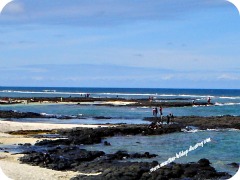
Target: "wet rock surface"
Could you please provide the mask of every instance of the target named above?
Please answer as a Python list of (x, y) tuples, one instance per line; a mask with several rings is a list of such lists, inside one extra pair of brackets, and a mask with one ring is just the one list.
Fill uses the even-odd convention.
[(102, 151), (89, 151), (81, 149), (77, 146), (71, 146), (69, 147), (56, 147), (47, 151), (43, 152), (24, 152), (27, 154), (21, 158), (20, 157), (20, 161), (31, 165), (35, 165), (56, 170), (72, 170), (87, 173), (94, 173), (101, 172), (101, 174), (96, 176), (88, 176), (80, 175), (76, 177), (72, 178), (72, 180), (89, 179), (96, 180), (100, 180), (104, 179), (108, 180), (115, 179), (119, 179), (123, 180), (127, 179), (131, 180), (140, 179), (144, 180), (165, 179), (226, 179), (232, 177), (228, 174), (223, 172), (217, 172), (210, 164), (209, 160), (205, 159), (201, 159), (196, 163), (178, 164), (172, 163), (156, 170), (157, 171), (150, 172), (150, 169), (158, 165), (158, 162), (154, 161), (150, 163), (148, 162), (126, 162), (118, 161), (123, 159), (146, 158), (151, 158), (157, 156), (147, 152), (143, 154), (136, 153), (130, 154), (125, 151), (119, 151), (113, 154), (106, 154)]
[(23, 152), (25, 155), (19, 159), (21, 162), (33, 165), (35, 165), (52, 169), (57, 170), (69, 170), (78, 169), (78, 165), (86, 166), (85, 162), (89, 162), (88, 163), (93, 161), (93, 164), (97, 164), (108, 163), (113, 161), (126, 159), (145, 158), (152, 158), (158, 156), (155, 154), (151, 154), (148, 152), (143, 153), (145, 154), (136, 153), (130, 154), (125, 151), (119, 151), (113, 154), (106, 154), (102, 151), (90, 151), (83, 149), (82, 149), (78, 146), (56, 146), (58, 147), (50, 148), (48, 149), (43, 152), (31, 151), (32, 150)]
[(234, 162), (229, 164), (228, 165), (234, 168), (239, 168), (240, 167), (239, 163)]
[(114, 179), (121, 180), (139, 180), (137, 179), (144, 180), (152, 180), (159, 179), (163, 180), (174, 179), (189, 179), (193, 180), (206, 179), (227, 179), (231, 177), (229, 174), (222, 172), (217, 172), (214, 168), (210, 166), (210, 162), (206, 159), (201, 159), (196, 163), (178, 164), (172, 163), (161, 168), (155, 171), (151, 172), (150, 171), (151, 168), (156, 166), (157, 162), (148, 163), (146, 162), (136, 163), (138, 162), (124, 162), (112, 164), (112, 166), (103, 165), (105, 168), (100, 175), (96, 176), (83, 176), (81, 175), (71, 179), (74, 180), (78, 180), (82, 179), (91, 180), (110, 180)]
[(19, 159), (21, 162), (42, 167), (44, 167), (56, 170), (67, 170), (71, 169), (75, 167), (79, 164), (85, 161), (91, 161), (96, 158), (104, 155), (105, 153), (102, 151), (88, 151), (84, 149), (81, 149), (75, 146), (72, 146), (68, 147), (58, 147), (48, 150), (44, 152), (24, 152), (27, 154)]
[(94, 129), (90, 128), (79, 128), (63, 130), (58, 130), (58, 132), (57, 133), (68, 138), (55, 140), (54, 141), (50, 140), (45, 140), (38, 143), (35, 145), (44, 146), (53, 146), (61, 144), (64, 145), (73, 145), (90, 144), (101, 143), (103, 138), (106, 137), (111, 137), (117, 135), (123, 135), (121, 136), (130, 135), (158, 135), (176, 132), (181, 132), (181, 127), (177, 125), (171, 125), (160, 128), (155, 129), (151, 129), (146, 125), (120, 125), (122, 126), (112, 127), (103, 127)]
[(56, 170), (71, 170), (86, 173), (96, 173), (101, 172), (101, 174), (96, 176), (88, 176), (80, 175), (71, 179), (75, 180), (82, 179), (104, 179), (108, 180), (113, 179), (152, 179), (150, 180), (159, 179), (211, 179), (228, 178), (231, 176), (226, 173), (217, 172), (214, 168), (210, 166), (210, 162), (206, 159), (200, 159), (197, 163), (179, 164), (173, 163), (160, 168), (155, 171), (150, 173), (150, 169), (158, 165), (157, 161), (149, 162), (133, 162), (133, 160), (143, 158), (147, 159), (156, 157), (158, 155), (147, 152), (143, 153), (129, 153), (125, 151), (118, 151), (113, 154), (107, 154), (102, 151), (89, 151), (81, 148), (81, 144), (89, 144), (100, 143), (104, 146), (103, 138), (118, 135), (135, 135), (139, 134), (146, 135), (165, 134), (180, 131), (180, 127), (176, 125), (171, 125), (156, 129), (150, 129), (145, 125), (123, 125), (121, 126), (115, 127), (91, 129), (79, 128), (64, 130), (59, 130), (58, 133), (65, 137), (64, 139), (50, 140), (46, 140), (36, 143), (35, 146), (44, 147), (44, 151), (24, 151), (25, 155), (19, 160), (23, 163), (44, 167)]
[(126, 152), (128, 151), (117, 151), (116, 153), (112, 154), (108, 154), (106, 157), (107, 160), (122, 160), (126, 159), (147, 158), (152, 158), (157, 156), (159, 155), (153, 154), (148, 153), (150, 152), (146, 152), (142, 154), (138, 153), (136, 153), (130, 154)]
[[(240, 129), (240, 116), (234, 116), (226, 115), (224, 116), (216, 116), (208, 117), (190, 116), (175, 116), (173, 122), (179, 124), (179, 126), (185, 127), (188, 126), (195, 126), (199, 128), (200, 129), (204, 129), (202, 130), (208, 129), (227, 128), (231, 128)], [(143, 120), (154, 122), (155, 121), (161, 121), (160, 117), (154, 118), (156, 117), (147, 117)], [(163, 121), (166, 121), (166, 118), (164, 117)]]
[(13, 110), (6, 111), (0, 110), (0, 118), (44, 118), (46, 117), (38, 113), (30, 112), (23, 112), (11, 111)]

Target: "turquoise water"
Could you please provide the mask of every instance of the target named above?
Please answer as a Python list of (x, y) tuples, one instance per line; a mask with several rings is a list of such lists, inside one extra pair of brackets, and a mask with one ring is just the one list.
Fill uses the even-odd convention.
[[(216, 116), (229, 115), (240, 116), (240, 90), (223, 90), (201, 89), (145, 89), (113, 88), (74, 88), (18, 87), (0, 87), (0, 99), (4, 97), (80, 97), (89, 92), (91, 97), (105, 97), (136, 98), (147, 98), (152, 95), (156, 101), (181, 101), (206, 101), (208, 97), (211, 97), (214, 106), (179, 107), (171, 108), (163, 108), (163, 116), (172, 113), (176, 116), (188, 116), (192, 115), (199, 116)], [(159, 136), (131, 136), (123, 137), (119, 136), (105, 139), (113, 145), (111, 146), (104, 146), (100, 144), (83, 147), (90, 149), (101, 149), (108, 153), (113, 153), (119, 150), (126, 150), (130, 152), (147, 152), (158, 154), (158, 157), (150, 160), (156, 160), (161, 163), (174, 156), (181, 151), (187, 150), (191, 144), (191, 147), (209, 137), (213, 140), (209, 143), (205, 144), (204, 147), (200, 147), (195, 150), (190, 152), (187, 157), (182, 157), (175, 162), (186, 162), (197, 161), (202, 158), (208, 158), (216, 169), (220, 171), (226, 171), (234, 174), (236, 169), (230, 167), (228, 164), (233, 162), (240, 163), (240, 131), (233, 131), (226, 130), (222, 131), (200, 131), (193, 133), (176, 133)], [(13, 121), (26, 122), (59, 123), (88, 124), (122, 123), (135, 124), (148, 122), (143, 121), (143, 118), (152, 116), (152, 109), (147, 107), (116, 107), (85, 105), (73, 105), (53, 104), (45, 105), (20, 104), (16, 105), (0, 105), (0, 110), (13, 110), (23, 112), (33, 112), (59, 115), (80, 116), (85, 119), (72, 119), (68, 120), (52, 119), (12, 119)], [(112, 117), (112, 119), (97, 120), (92, 117), (99, 116)]]
[[(215, 106), (180, 107), (170, 108), (163, 108), (163, 115), (166, 115), (172, 113), (176, 116), (188, 116), (192, 115), (199, 116), (214, 116), (229, 115), (240, 116), (240, 90), (224, 90), (202, 89), (150, 89), (144, 88), (140, 89), (128, 88), (73, 88), (29, 87), (0, 87), (0, 99), (6, 97), (67, 97), (72, 96), (79, 97), (84, 96), (85, 93), (90, 93), (90, 97), (116, 97), (116, 96), (130, 99), (133, 98), (147, 98), (152, 95), (156, 101), (192, 101), (192, 99), (200, 102), (206, 101), (210, 96)], [(110, 107), (67, 105), (60, 105), (56, 104), (48, 105), (25, 105), (15, 105), (7, 106), (9, 105), (0, 106), (0, 110), (13, 110), (26, 112), (30, 111), (33, 112), (60, 115), (72, 115), (74, 116), (81, 115), (86, 118), (90, 118), (94, 116), (103, 116), (112, 117), (116, 122), (137, 123), (142, 123), (142, 118), (151, 116), (152, 112), (152, 109), (147, 107)], [(64, 122), (62, 121), (58, 123)]]
[[(29, 105), (22, 104), (17, 105), (5, 105), (0, 106), (0, 110), (13, 110), (23, 112), (33, 112), (51, 114), (60, 116), (61, 115), (76, 116), (80, 116), (87, 119), (64, 120), (48, 119), (49, 122), (56, 123), (79, 123), (83, 122), (88, 124), (101, 123), (144, 123), (143, 118), (152, 116), (152, 109), (147, 107), (108, 107), (106, 106), (72, 105), (55, 104), (49, 105), (35, 105), (27, 104)], [(193, 115), (198, 116), (211, 116), (232, 115), (236, 116), (236, 115), (240, 116), (240, 105), (229, 105), (227, 106), (211, 106), (185, 107), (167, 108), (163, 108), (163, 115), (165, 116), (170, 113), (172, 113), (176, 116), (189, 116)], [(103, 120), (92, 121), (92, 117), (99, 116), (112, 117), (109, 121), (105, 119)], [(32, 121), (40, 121), (36, 119), (32, 119)], [(24, 119), (20, 120), (24, 122)]]

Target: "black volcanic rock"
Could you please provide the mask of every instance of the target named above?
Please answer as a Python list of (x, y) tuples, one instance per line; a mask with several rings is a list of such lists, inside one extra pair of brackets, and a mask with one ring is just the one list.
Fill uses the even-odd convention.
[(111, 117), (99, 116), (94, 116), (93, 119), (113, 119)]
[[(81, 180), (79, 179), (88, 180), (107, 180), (116, 179), (123, 180), (127, 179), (132, 180), (152, 180), (159, 179), (163, 180), (174, 179), (183, 179), (181, 180), (188, 179), (194, 180), (209, 179), (226, 179), (231, 177), (229, 174), (221, 172), (216, 172), (216, 170), (207, 163), (206, 159), (198, 161), (198, 163), (194, 163), (180, 164), (172, 163), (161, 168), (156, 170), (157, 171), (150, 172), (151, 168), (156, 166), (156, 163), (152, 162), (153, 163), (141, 162), (140, 163), (134, 162), (123, 162), (116, 164), (113, 163), (112, 166), (102, 165), (106, 168), (102, 172), (102, 174), (97, 176), (83, 176), (81, 175), (71, 179), (73, 180)], [(95, 169), (100, 165), (101, 164), (96, 164)]]
[[(115, 127), (91, 129), (79, 128), (64, 130), (59, 130), (58, 133), (67, 138), (55, 140), (45, 140), (35, 144), (48, 147), (44, 152), (27, 152), (20, 160), (21, 162), (57, 170), (72, 170), (87, 173), (102, 172), (102, 174), (95, 176), (86, 176), (80, 175), (72, 179), (76, 180), (81, 179), (92, 179), (96, 180), (109, 179), (138, 179), (142, 180), (167, 179), (208, 179), (231, 178), (229, 174), (222, 172), (218, 172), (211, 166), (208, 159), (201, 159), (196, 163), (178, 164), (172, 163), (160, 168), (153, 172), (149, 172), (151, 168), (155, 167), (158, 163), (154, 160), (152, 163), (146, 162), (129, 162), (128, 159), (141, 158), (151, 158), (156, 156), (155, 154), (151, 154), (147, 152), (143, 154), (136, 153), (130, 154), (125, 151), (119, 151), (113, 154), (106, 154), (101, 151), (89, 151), (79, 148), (79, 145), (84, 144), (88, 144), (101, 143), (103, 138), (118, 135), (135, 135), (139, 134), (144, 135), (156, 135), (177, 132), (181, 130), (179, 125), (172, 124), (167, 126), (155, 129), (150, 129), (145, 125), (124, 125)], [(123, 160), (127, 162), (122, 162)]]
[(105, 141), (104, 142), (104, 146), (111, 146), (111, 144), (109, 142)]
[(230, 164), (227, 164), (234, 168), (239, 168), (239, 164), (235, 162), (234, 162)]
[(41, 167), (45, 167), (56, 170), (67, 170), (72, 169), (79, 164), (84, 162), (87, 161), (91, 161), (99, 157), (104, 155), (105, 153), (101, 151), (88, 151), (83, 149), (79, 149), (79, 148), (75, 146), (71, 146), (69, 147), (65, 147), (63, 148), (59, 147), (49, 150), (46, 152), (36, 152), (28, 153), (24, 156), (20, 158), (21, 162), (33, 165), (37, 165)]
[[(207, 129), (229, 128), (231, 128), (240, 129), (240, 116), (234, 116), (226, 115), (224, 116), (213, 116), (209, 117), (193, 116), (175, 116), (173, 122), (177, 124), (182, 127), (190, 126), (194, 126), (204, 130)], [(144, 120), (152, 122), (161, 121), (160, 117), (145, 117)], [(163, 121), (166, 121), (166, 119), (164, 116)]]
[(72, 144), (73, 145), (90, 144), (101, 143), (103, 138), (106, 137), (111, 137), (117, 135), (123, 135), (121, 136), (130, 135), (158, 135), (176, 132), (180, 132), (182, 128), (177, 125), (169, 125), (171, 126), (155, 129), (149, 129), (147, 125), (121, 125), (123, 126), (111, 127), (103, 127), (94, 129), (90, 128), (78, 128), (72, 129), (58, 130), (57, 133), (67, 138), (63, 139), (53, 140), (45, 140), (38, 143), (36, 143), (36, 145), (43, 146), (45, 145), (50, 146), (54, 146), (60, 144), (64, 145), (68, 145)]
[(52, 118), (56, 116), (46, 116), (38, 113), (30, 112), (23, 112), (11, 111), (13, 110), (6, 111), (0, 110), (0, 118)]
[(151, 154), (148, 152), (143, 153), (145, 154), (136, 153), (130, 154), (126, 152), (128, 151), (117, 151), (116, 153), (112, 154), (108, 154), (106, 155), (107, 159), (108, 160), (112, 160), (110, 161), (117, 160), (131, 159), (140, 158), (152, 158), (158, 156), (155, 154)]

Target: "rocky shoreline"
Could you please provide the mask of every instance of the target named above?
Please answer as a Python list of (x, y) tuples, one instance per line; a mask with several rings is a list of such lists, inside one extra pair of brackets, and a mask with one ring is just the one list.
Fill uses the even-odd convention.
[(137, 135), (159, 135), (172, 133), (177, 132), (181, 132), (181, 127), (177, 125), (171, 125), (171, 126), (154, 129), (150, 128), (146, 125), (120, 125), (116, 127), (102, 127), (93, 129), (91, 128), (80, 128), (57, 130), (57, 134), (68, 138), (53, 140), (45, 140), (38, 143), (36, 143), (36, 145), (41, 146), (55, 146), (60, 144), (61, 145), (73, 145), (90, 144), (101, 143), (105, 137), (112, 137), (118, 135), (118, 136)]
[[(202, 130), (211, 129), (222, 129), (229, 128), (240, 129), (240, 116), (234, 116), (227, 115), (223, 116), (213, 116), (209, 117), (195, 116), (175, 116), (173, 122), (178, 124), (182, 126), (183, 127), (190, 126), (194, 126)], [(154, 118), (156, 117), (147, 117), (143, 119), (151, 122), (159, 121), (157, 122), (161, 122), (161, 121), (160, 117)], [(167, 120), (162, 120), (165, 121)]]
[[(21, 152), (25, 155), (19, 159), (23, 163), (60, 171), (67, 171), (69, 170), (84, 173), (98, 173), (94, 176), (79, 175), (71, 179), (73, 180), (84, 179), (100, 180), (104, 179), (108, 180), (113, 179), (140, 179), (144, 180), (163, 179), (226, 179), (232, 177), (228, 173), (222, 172), (217, 172), (210, 164), (209, 160), (205, 159), (201, 159), (197, 162), (182, 164), (171, 163), (151, 173), (149, 169), (156, 167), (160, 163), (156, 161), (148, 162), (137, 162), (141, 159), (149, 159), (158, 156), (158, 154), (152, 154), (148, 152), (142, 153), (129, 153), (125, 151), (118, 151), (112, 154), (108, 154), (101, 150), (89, 151), (80, 147), (83, 145), (87, 145), (100, 143), (104, 146), (112, 146), (109, 142), (105, 141), (103, 138), (117, 136), (140, 135), (144, 136), (153, 135), (159, 135), (171, 133), (180, 132), (187, 126), (195, 126), (201, 129), (232, 128), (240, 129), (240, 117), (232, 116), (200, 117), (196, 116), (180, 117), (175, 117), (173, 123), (154, 126), (150, 126), (145, 124), (135, 125), (118, 125), (114, 127), (82, 128), (65, 129), (44, 131), (39, 130), (35, 131), (19, 131), (11, 132), (10, 134), (36, 137), (45, 136), (42, 133), (58, 134), (58, 138), (54, 140), (46, 138), (46, 139), (36, 143), (31, 149)], [(46, 118), (47, 116), (41, 114), (29, 112), (4, 111), (0, 111), (0, 117), (9, 118)], [(148, 117), (143, 120), (145, 120), (153, 122), (160, 121), (160, 118)], [(28, 146), (32, 147), (30, 144), (23, 144), (23, 146)], [(98, 117), (102, 118), (106, 117)]]
[(85, 179), (99, 180), (104, 179), (108, 180), (113, 179), (143, 179), (141, 180), (165, 179), (217, 179), (221, 178), (226, 179), (232, 177), (228, 173), (218, 172), (212, 167), (207, 159), (202, 159), (195, 163), (180, 164), (172, 163), (160, 168), (155, 171), (150, 173), (150, 169), (158, 165), (158, 161), (146, 162), (134, 162), (135, 159), (148, 158), (152, 158), (157, 156), (157, 154), (150, 154), (148, 151), (142, 154), (138, 153), (134, 153), (130, 154), (125, 151), (118, 151), (112, 154), (107, 154), (102, 151), (89, 151), (81, 148), (81, 145), (88, 144), (102, 143), (104, 145), (111, 145), (102, 138), (118, 135), (124, 136), (129, 135), (135, 135), (139, 134), (144, 135), (151, 135), (171, 133), (180, 131), (180, 127), (173, 124), (162, 128), (154, 129), (149, 128), (145, 125), (126, 125), (115, 127), (90, 129), (92, 128), (77, 128), (66, 130), (58, 130), (57, 133), (64, 137), (63, 139), (51, 140), (44, 140), (37, 143), (33, 146), (44, 146), (45, 151), (34, 151), (30, 150), (22, 153), (26, 154), (19, 160), (23, 163), (26, 163), (31, 165), (38, 166), (61, 171), (70, 170), (88, 173), (101, 173), (95, 176), (88, 176), (82, 175), (72, 178), (72, 180)]
[(191, 180), (204, 179), (228, 179), (232, 176), (227, 173), (223, 172), (217, 172), (211, 165), (210, 167), (210, 162), (206, 159), (201, 159), (195, 163), (180, 164), (172, 163), (161, 168), (153, 172), (149, 172), (150, 169), (158, 164), (157, 162), (148, 163), (146, 162), (139, 163), (135, 162), (123, 162), (119, 164), (114, 164), (110, 166), (106, 166), (106, 168), (100, 175), (92, 177), (85, 176), (79, 175), (71, 180), (81, 180), (79, 179), (88, 180), (110, 180), (114, 179), (123, 180), (127, 179), (130, 180), (153, 180), (158, 179), (162, 180), (177, 179), (187, 179)]
[[(173, 120), (173, 122), (176, 126), (183, 127), (190, 126), (194, 126), (198, 128), (203, 130), (210, 129), (225, 128), (229, 128), (240, 129), (240, 116), (234, 116), (226, 115), (224, 116), (213, 116), (209, 117), (195, 116), (175, 116)], [(46, 118), (67, 119), (86, 119), (86, 117), (80, 116), (68, 116), (62, 115), (58, 116), (54, 115), (47, 115), (38, 113), (30, 112), (24, 112), (10, 111), (12, 110), (6, 111), (0, 110), (0, 118), (4, 118), (9, 120), (16, 118)], [(167, 121), (165, 116), (162, 121), (160, 117), (146, 117), (142, 120), (153, 122), (158, 122)], [(97, 119), (112, 119), (112, 117), (98, 116), (94, 116), (90, 118)]]
[[(126, 160), (130, 159), (134, 160), (136, 158), (151, 158), (157, 156), (154, 154), (149, 154), (147, 151), (143, 154), (136, 153), (132, 154), (125, 152), (119, 151), (113, 154), (106, 154), (102, 151), (88, 151), (75, 146), (68, 147), (58, 147), (50, 150), (44, 153), (40, 152), (33, 152), (26, 155), (20, 159), (21, 162), (36, 166), (38, 166), (62, 171), (69, 170), (77, 171), (87, 173), (100, 173), (96, 176), (92, 176), (80, 175), (71, 179), (74, 180), (78, 180), (82, 179), (91, 180), (105, 180), (120, 179), (124, 180), (127, 179), (131, 180), (140, 179), (144, 180), (165, 179), (167, 180), (172, 178), (183, 179), (227, 179), (231, 177), (228, 173), (222, 172), (217, 172), (210, 164), (209, 160), (205, 159), (202, 159), (195, 163), (180, 164), (172, 163), (161, 168), (155, 171), (150, 173), (150, 169), (158, 165), (158, 161), (148, 162), (131, 162)], [(122, 162), (123, 158), (126, 162)]]

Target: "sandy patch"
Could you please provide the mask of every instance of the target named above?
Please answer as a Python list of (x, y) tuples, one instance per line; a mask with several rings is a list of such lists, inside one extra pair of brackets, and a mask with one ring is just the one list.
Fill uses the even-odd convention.
[(4, 121), (0, 121), (0, 132), (18, 131), (19, 130), (43, 130), (60, 129), (72, 128), (79, 127), (92, 128), (96, 128), (100, 126), (103, 127), (107, 127), (110, 125), (93, 125), (75, 124), (56, 124), (38, 123), (26, 123), (20, 122)]
[(127, 101), (129, 102), (125, 101), (108, 101), (106, 102), (102, 102), (102, 104), (114, 105), (118, 106), (119, 105), (125, 105), (134, 104), (137, 102), (131, 102)]
[(48, 169), (39, 167), (37, 166), (32, 166), (25, 164), (20, 164), (19, 160), (17, 159), (23, 155), (11, 155), (6, 153), (2, 153), (1, 152), (0, 157), (2, 157), (0, 161), (0, 166), (4, 174), (9, 178), (15, 180), (68, 180), (76, 176), (81, 173), (70, 171), (62, 172)]
[(20, 136), (12, 135), (8, 137), (4, 137), (4, 136), (2, 137), (0, 133), (0, 147), (1, 145), (1, 144), (6, 145), (20, 144), (29, 143), (33, 145), (34, 144), (38, 141), (43, 140), (41, 139), (35, 138), (31, 138)]
[(92, 102), (80, 102), (76, 104), (87, 105), (107, 105), (122, 106), (131, 104), (135, 104), (137, 102), (123, 101), (96, 101)]
[[(62, 172), (30, 165), (25, 164), (21, 164), (18, 159), (24, 155), (18, 154), (14, 155), (9, 153), (0, 152), (0, 180), (9, 180), (8, 178), (15, 180), (68, 180), (80, 174), (84, 174), (84, 173), (79, 172), (67, 171)], [(23, 143), (21, 144), (28, 143), (34, 144), (37, 141), (42, 139), (35, 138), (19, 135), (11, 135), (3, 132), (22, 130), (45, 130), (58, 129), (67, 128), (82, 127), (86, 127), (97, 128), (99, 125), (90, 125), (68, 124), (53, 124), (31, 123), (25, 123), (5, 121), (0, 121), (0, 145), (9, 145)], [(86, 175), (98, 175), (96, 174), (85, 174)]]

